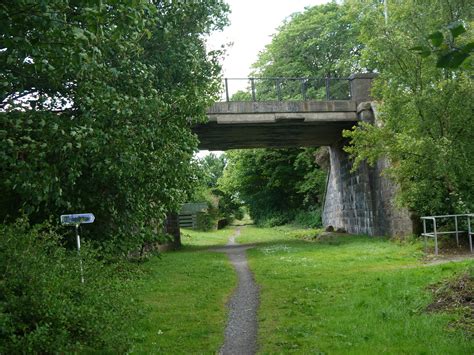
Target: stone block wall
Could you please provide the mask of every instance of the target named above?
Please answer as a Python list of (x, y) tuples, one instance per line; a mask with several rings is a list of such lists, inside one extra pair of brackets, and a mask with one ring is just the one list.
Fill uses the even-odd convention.
[(395, 183), (383, 174), (384, 169), (390, 165), (387, 159), (380, 159), (374, 168), (374, 183), (373, 190), (375, 206), (374, 212), (375, 228), (374, 233), (378, 235), (402, 236), (414, 233), (415, 226), (407, 209), (398, 208), (395, 203), (395, 196), (398, 188)]
[[(325, 201), (323, 213), (323, 226), (331, 226), (344, 229), (350, 233), (358, 234), (377, 235), (400, 236), (412, 234), (415, 228), (407, 210), (397, 208), (394, 201), (398, 186), (382, 173), (389, 163), (386, 159), (380, 159), (374, 167), (369, 167), (365, 162), (354, 172), (350, 172), (353, 166), (348, 154), (342, 150), (346, 142), (342, 140), (329, 148), (330, 167)], [(377, 124), (377, 120), (372, 113), (370, 104), (365, 103), (360, 105), (363, 109), (359, 113), (361, 120)]]
[(347, 155), (343, 150), (343, 142), (340, 143), (329, 148), (330, 162), (329, 176), (323, 213), (323, 222), (324, 226), (332, 226), (335, 228), (344, 228), (348, 233), (374, 235), (375, 233), (371, 173), (369, 167), (364, 163), (355, 173), (351, 173), (352, 164)]

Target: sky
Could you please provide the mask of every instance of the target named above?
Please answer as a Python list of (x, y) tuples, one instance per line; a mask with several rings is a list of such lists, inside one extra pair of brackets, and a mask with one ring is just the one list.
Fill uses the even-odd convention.
[[(247, 78), (251, 70), (251, 66), (257, 59), (258, 53), (264, 49), (266, 45), (271, 42), (272, 36), (287, 17), (294, 13), (303, 11), (305, 7), (309, 7), (329, 2), (328, 0), (226, 0), (230, 7), (231, 12), (229, 16), (230, 24), (221, 32), (213, 33), (208, 40), (208, 49), (218, 49), (222, 44), (232, 43), (231, 47), (227, 47), (227, 53), (222, 63), (223, 69), (223, 76), (229, 78)], [(231, 93), (245, 88), (245, 81), (242, 87), (234, 86), (229, 88)], [(200, 151), (198, 154), (199, 158), (209, 153), (208, 151)]]
[(307, 7), (329, 2), (326, 0), (226, 0), (230, 7), (231, 12), (229, 16), (230, 22), (230, 26), (226, 27), (224, 31), (212, 34), (208, 41), (210, 48), (217, 48), (222, 44), (231, 42), (234, 44), (227, 50), (228, 54), (223, 63), (223, 71), (224, 77), (244, 78), (249, 75), (251, 65), (256, 61), (259, 52), (264, 49), (266, 45), (270, 43), (272, 36), (287, 17), (294, 13), (303, 11)]

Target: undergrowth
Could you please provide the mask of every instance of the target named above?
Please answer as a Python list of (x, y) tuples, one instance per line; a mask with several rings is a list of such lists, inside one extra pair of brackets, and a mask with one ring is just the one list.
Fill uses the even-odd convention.
[(79, 259), (76, 250), (69, 250), (64, 247), (64, 238), (52, 227), (46, 224), (31, 226), (23, 219), (11, 225), (0, 225), (0, 353), (54, 353), (99, 351), (112, 352), (126, 352), (131, 343), (132, 326), (142, 314), (142, 308), (132, 295), (132, 280), (137, 277), (135, 266), (125, 262), (117, 262), (109, 265), (99, 261), (96, 252), (85, 243), (82, 248), (81, 257), (84, 269), (84, 283), (80, 282)]

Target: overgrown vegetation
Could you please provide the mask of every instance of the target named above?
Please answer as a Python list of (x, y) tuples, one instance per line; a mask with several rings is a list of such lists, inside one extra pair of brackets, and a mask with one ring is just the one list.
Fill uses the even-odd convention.
[(130, 4), (126, 2), (104, 1), (95, 3), (58, 0), (43, 2), (25, 0), (1, 3), (0, 12), (1, 34), (0, 41), (0, 64), (2, 68), (0, 92), (1, 109), (0, 116), (0, 220), (11, 221), (24, 212), (34, 222), (40, 222), (49, 217), (69, 212), (86, 211), (95, 213), (96, 221), (87, 231), (88, 237), (103, 241), (114, 238), (114, 244), (132, 250), (157, 236), (167, 212), (176, 212), (192, 190), (194, 167), (190, 162), (197, 145), (197, 139), (191, 132), (190, 125), (204, 119), (206, 109), (214, 100), (219, 89), (219, 52), (206, 52), (204, 35), (225, 25), (227, 6), (221, 1), (169, 2), (137, 0)]
[(223, 176), (219, 181), (219, 187), (226, 193), (234, 198), (242, 201), (248, 206), (251, 217), (257, 224), (271, 226), (285, 224), (294, 221), (312, 227), (321, 225), (321, 202), (326, 180), (326, 172), (320, 170), (314, 160), (314, 149), (251, 149), (247, 150), (230, 151), (226, 155), (228, 162)]
[[(389, 7), (389, 21), (384, 22), (379, 6), (369, 6), (357, 17), (361, 24), (361, 39), (365, 45), (363, 55), (365, 63), (380, 72), (372, 94), (381, 103), (378, 107), (380, 121), (375, 125), (362, 124), (354, 131), (345, 133), (353, 145), (346, 150), (355, 158), (356, 163), (366, 160), (373, 164), (380, 157), (387, 157), (392, 164), (385, 172), (401, 186), (398, 196), (400, 204), (421, 215), (465, 213), (474, 209), (474, 190), (473, 175), (469, 173), (473, 167), (474, 148), (472, 144), (474, 128), (473, 112), (474, 84), (472, 79), (473, 59), (466, 59), (462, 67), (445, 69), (436, 66), (438, 58), (434, 56), (419, 56), (413, 48), (442, 44), (429, 35), (451, 22), (464, 23), (467, 29), (459, 44), (473, 39), (472, 23), (474, 14), (472, 5), (464, 1), (453, 1), (437, 0), (427, 8), (417, 1), (408, 1)], [(347, 2), (354, 6), (357, 2)]]
[[(97, 2), (56, 0), (46, 1), (21, 0), (1, 2), (0, 9), (0, 214), (1, 229), (0, 242), (0, 353), (37, 352), (127, 352), (141, 306), (130, 296), (128, 282), (136, 276), (126, 272), (130, 266), (124, 259), (145, 245), (155, 241), (163, 235), (163, 222), (167, 213), (177, 211), (193, 190), (197, 168), (191, 161), (198, 141), (191, 131), (191, 125), (206, 119), (205, 111), (219, 92), (220, 51), (206, 51), (204, 36), (226, 24), (228, 7), (223, 1), (101, 1)], [(77, 271), (79, 260), (67, 238), (41, 224), (48, 219), (54, 226), (62, 213), (94, 212), (96, 221), (81, 232), (86, 243), (83, 255), (86, 283), (82, 285)], [(16, 221), (26, 215), (32, 226)]]
[(198, 214), (198, 218), (197, 229), (207, 231), (212, 229), (225, 227), (237, 219), (243, 218), (244, 212), (242, 201), (237, 197), (235, 193), (224, 189), (217, 183), (223, 174), (227, 161), (227, 155), (222, 155), (218, 156), (212, 153), (196, 161), (200, 172), (198, 183), (196, 184), (191, 198), (192, 202), (205, 202), (208, 207), (207, 212)]
[[(132, 342), (133, 332), (133, 324), (144, 315), (142, 305), (134, 298), (131, 280), (138, 275), (136, 267), (126, 262), (110, 264), (98, 261), (96, 252), (89, 247), (88, 243), (83, 244), (81, 257), (84, 268), (85, 283), (81, 284), (81, 275), (79, 269), (79, 258), (75, 251), (68, 250), (64, 247), (65, 239), (49, 224), (30, 226), (25, 220), (20, 220), (10, 226), (0, 225), (0, 353), (28, 353), (87, 352), (97, 350), (108, 352), (126, 352)], [(67, 237), (74, 238), (72, 233)]]

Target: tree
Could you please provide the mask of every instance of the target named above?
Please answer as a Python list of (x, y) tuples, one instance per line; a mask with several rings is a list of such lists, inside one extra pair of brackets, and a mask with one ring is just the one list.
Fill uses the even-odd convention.
[(213, 153), (211, 153), (200, 159), (200, 164), (202, 168), (205, 181), (205, 185), (210, 188), (214, 188), (218, 186), (217, 185), (218, 179), (222, 176), (226, 163), (225, 156), (223, 154), (219, 156)]
[[(286, 100), (296, 99), (302, 100), (302, 89), (308, 99), (326, 99), (326, 83), (325, 78), (342, 78), (361, 70), (360, 56), (363, 45), (358, 39), (358, 22), (353, 19), (354, 15), (348, 6), (332, 3), (307, 8), (304, 12), (293, 14), (279, 27), (270, 44), (259, 54), (258, 59), (253, 65), (254, 70), (250, 75), (257, 78), (278, 78), (282, 77), (293, 78), (313, 78), (303, 83), (297, 80), (287, 80), (280, 82), (273, 80), (256, 80), (255, 84), (257, 100), (276, 100), (280, 98)], [(349, 92), (348, 81), (330, 80), (330, 96), (334, 99), (346, 99)]]
[(254, 74), (259, 77), (342, 77), (347, 76), (360, 69), (359, 59), (362, 47), (362, 43), (358, 39), (358, 23), (353, 19), (348, 7), (333, 2), (308, 8), (303, 12), (292, 15), (279, 27), (270, 44), (260, 53), (257, 61), (253, 66), (255, 70)]
[(177, 211), (192, 187), (193, 166), (190, 162), (198, 141), (189, 128), (192, 123), (205, 118), (205, 110), (217, 95), (219, 83), (218, 52), (206, 53), (203, 35), (225, 25), (227, 7), (222, 1), (170, 2), (137, 0), (131, 3), (111, 1), (94, 2), (55, 0), (44, 2), (24, 0), (3, 2), (0, 6), (1, 37), (0, 42), (1, 88), (0, 134), (1, 138), (0, 218), (10, 220), (24, 212), (36, 221), (68, 212), (88, 211), (96, 213), (97, 221), (90, 229), (96, 239), (109, 239), (113, 236), (127, 250), (155, 235), (168, 211)]
[(474, 41), (466, 42), (460, 44), (456, 43), (460, 36), (467, 32), (467, 31), (462, 22), (456, 22), (449, 24), (444, 31), (439, 30), (430, 34), (427, 38), (431, 43), (431, 46), (418, 46), (411, 48), (424, 58), (433, 54), (437, 56), (437, 61), (436, 66), (439, 68), (450, 68), (448, 69), (468, 68), (474, 65), (472, 61), (474, 50)]
[(325, 182), (325, 173), (317, 168), (313, 154), (304, 149), (295, 149), (253, 149), (231, 151), (226, 153), (228, 161), (223, 177), (219, 181), (220, 189), (237, 199), (241, 199), (248, 206), (251, 217), (259, 224), (267, 222), (274, 224), (280, 224), (287, 223), (293, 220), (299, 211), (309, 210), (319, 205)]
[[(474, 84), (468, 71), (455, 72), (436, 67), (437, 58), (430, 56), (421, 57), (411, 48), (430, 45), (429, 35), (445, 24), (457, 21), (468, 23), (472, 21), (473, 9), (467, 2), (437, 0), (428, 8), (416, 1), (408, 1), (390, 8), (390, 20), (386, 26), (378, 11), (368, 12), (362, 20), (362, 39), (366, 46), (363, 56), (380, 74), (372, 93), (379, 102), (379, 122), (375, 125), (362, 124), (353, 131), (345, 133), (353, 145), (346, 149), (358, 163), (366, 159), (371, 163), (384, 156), (391, 161), (391, 167), (385, 172), (400, 185), (398, 201), (402, 205), (421, 215), (464, 213), (474, 208), (474, 182), (472, 174), (474, 150), (472, 143), (474, 138), (473, 102)], [(467, 38), (472, 38), (472, 31)]]

